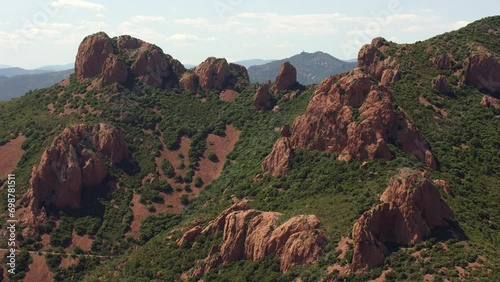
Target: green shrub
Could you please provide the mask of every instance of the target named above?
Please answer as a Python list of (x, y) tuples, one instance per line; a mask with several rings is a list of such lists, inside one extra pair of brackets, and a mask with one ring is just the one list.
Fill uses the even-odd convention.
[(217, 156), (214, 152), (209, 152), (207, 156), (208, 159), (213, 162), (218, 162), (219, 160)]

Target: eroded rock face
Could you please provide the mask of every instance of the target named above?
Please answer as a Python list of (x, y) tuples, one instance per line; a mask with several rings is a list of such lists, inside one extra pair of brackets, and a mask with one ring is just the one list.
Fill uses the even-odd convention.
[[(321, 253), (321, 247), (326, 241), (325, 236), (319, 228), (320, 221), (313, 215), (293, 217), (280, 226), (276, 226), (276, 222), (283, 215), (275, 212), (262, 212), (257, 210), (249, 209), (246, 201), (235, 204), (206, 226), (203, 232), (212, 232), (223, 231), (223, 238), (221, 246), (214, 246), (208, 257), (199, 263), (191, 272), (193, 276), (198, 277), (221, 264), (243, 259), (252, 260), (261, 260), (272, 253), (282, 258), (280, 268), (284, 273), (295, 265), (315, 263)], [(190, 229), (183, 237), (187, 237)]]
[(262, 171), (267, 172), (272, 176), (277, 177), (285, 174), (289, 166), (293, 151), (288, 137), (282, 137), (276, 141), (271, 152), (264, 160), (262, 164)]
[(184, 90), (189, 91), (196, 91), (198, 88), (199, 87), (198, 78), (195, 73), (187, 71), (183, 74), (183, 75), (180, 80), (181, 85), (183, 86)]
[(381, 197), (382, 203), (363, 214), (353, 227), (354, 253), (351, 268), (353, 272), (358, 273), (366, 271), (384, 262), (385, 257), (389, 252), (388, 246), (395, 245), (403, 246), (417, 243), (427, 236), (437, 227), (445, 227), (453, 220), (454, 215), (451, 209), (441, 198), (439, 191), (430, 178), (429, 174), (425, 172), (403, 169), (398, 175), (392, 178), (388, 187)]
[(227, 60), (222, 58), (209, 57), (194, 69), (195, 74), (199, 77), (199, 83), (202, 88), (203, 89), (208, 92), (214, 90), (233, 89), (239, 91), (242, 85), (240, 80), (244, 80), (248, 81), (249, 79), (247, 71), (245, 67), (235, 64), (228, 64)]
[(392, 93), (384, 86), (377, 83), (360, 69), (356, 69), (351, 72), (327, 78), (317, 86), (315, 95), (310, 101), (305, 114), (295, 119), (289, 146), (284, 139), (279, 139), (275, 145), (271, 154), (263, 163), (263, 170), (271, 172), (276, 176), (284, 173), (289, 157), (290, 148), (300, 148), (308, 150), (319, 150), (338, 154), (338, 160), (372, 160), (376, 158), (392, 159), (393, 156), (387, 145), (390, 140), (398, 140), (404, 151), (415, 156), (429, 167), (434, 169), (436, 165), (433, 155), (429, 150), (428, 145), (404, 110), (395, 107)]
[(384, 39), (382, 38), (374, 38), (371, 44), (368, 44), (362, 47), (358, 55), (358, 66), (363, 68), (373, 77), (384, 85), (387, 86), (396, 82), (401, 78), (401, 74), (399, 66), (396, 61), (391, 58), (383, 58), (381, 55), (383, 50), (387, 47), (389, 43)]
[(113, 43), (110, 37), (103, 32), (102, 32), (88, 36), (83, 40), (79, 47), (75, 64), (75, 74), (78, 81), (83, 81), (87, 79), (92, 78), (102, 73), (104, 63), (105, 63), (109, 56), (113, 55), (114, 52), (113, 47)]
[(137, 81), (153, 87), (169, 89), (177, 86), (180, 75), (186, 70), (181, 63), (170, 56), (163, 53), (162, 49), (154, 45), (129, 36), (121, 36), (111, 39), (106, 33), (101, 32), (86, 37), (80, 45), (76, 59), (75, 66), (76, 79), (81, 82), (88, 79), (92, 79), (101, 74), (103, 75), (100, 85), (105, 86), (116, 82), (123, 83), (127, 82), (130, 74)]
[(101, 124), (93, 126), (81, 124), (64, 130), (61, 134), (43, 154), (39, 165), (33, 169), (30, 181), (34, 206), (39, 208), (45, 206), (54, 205), (58, 208), (79, 208), (82, 189), (94, 187), (102, 183), (108, 173), (105, 159), (109, 159), (110, 163), (117, 163), (124, 159), (128, 158), (128, 149), (120, 131), (106, 124)]
[(436, 90), (445, 94), (449, 93), (451, 90), (448, 81), (447, 77), (443, 75), (438, 75), (436, 79), (434, 80), (433, 85), (433, 89), (437, 89)]
[(483, 47), (479, 45), (473, 51), (473, 55), (469, 58), (467, 68), (465, 74), (465, 83), (473, 86), (481, 90), (485, 90), (491, 93), (500, 92), (500, 57), (497, 55), (490, 52)]
[(254, 96), (254, 100), (253, 103), (257, 111), (262, 111), (270, 108), (271, 104), (272, 96), (269, 89), (269, 84), (266, 84), (259, 86)]
[(283, 90), (289, 89), (294, 86), (298, 84), (297, 79), (297, 73), (296, 68), (287, 61), (282, 64), (279, 72), (276, 78), (274, 88), (274, 92), (276, 93)]

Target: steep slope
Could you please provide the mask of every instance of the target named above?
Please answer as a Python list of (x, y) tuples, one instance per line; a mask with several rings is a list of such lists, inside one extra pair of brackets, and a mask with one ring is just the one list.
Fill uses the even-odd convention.
[(278, 60), (266, 64), (248, 67), (249, 78), (252, 83), (264, 83), (269, 80), (273, 80), (277, 75), (282, 64), (287, 61), (297, 68), (297, 78), (298, 82), (304, 85), (319, 83), (325, 78), (332, 75), (337, 74), (353, 69), (356, 65), (356, 63), (348, 63), (340, 60), (326, 53), (320, 52), (311, 53), (303, 52), (289, 58)]

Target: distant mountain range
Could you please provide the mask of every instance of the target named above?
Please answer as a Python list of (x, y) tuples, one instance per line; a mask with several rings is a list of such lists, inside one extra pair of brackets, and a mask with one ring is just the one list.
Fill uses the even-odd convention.
[(261, 65), (254, 65), (249, 67), (248, 70), (249, 76), (252, 83), (264, 83), (269, 80), (274, 81), (279, 71), (280, 67), (285, 61), (289, 61), (297, 70), (297, 81), (304, 85), (320, 83), (323, 79), (332, 75), (349, 71), (357, 66), (357, 62), (348, 62), (340, 60), (326, 53), (318, 51), (319, 52), (311, 53), (303, 52), (297, 55), (285, 59), (274, 61)]
[[(8, 77), (6, 76), (0, 76), (0, 101), (3, 101), (19, 97), (23, 95), (30, 90), (46, 88), (67, 78), (70, 74), (74, 72), (75, 71), (72, 69), (54, 72), (48, 72), (46, 71), (41, 73), (16, 75)], [(1, 72), (5, 69), (0, 69)]]
[(251, 59), (247, 60), (243, 60), (234, 62), (236, 64), (242, 65), (246, 67), (247, 69), (252, 66), (261, 65), (263, 65), (277, 60), (273, 59), (267, 60), (261, 59)]

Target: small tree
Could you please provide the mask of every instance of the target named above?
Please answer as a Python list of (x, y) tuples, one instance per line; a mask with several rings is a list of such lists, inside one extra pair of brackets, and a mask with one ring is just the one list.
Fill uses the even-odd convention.
[(213, 162), (218, 162), (219, 160), (217, 156), (214, 152), (209, 152), (207, 157), (209, 157), (207, 158)]

